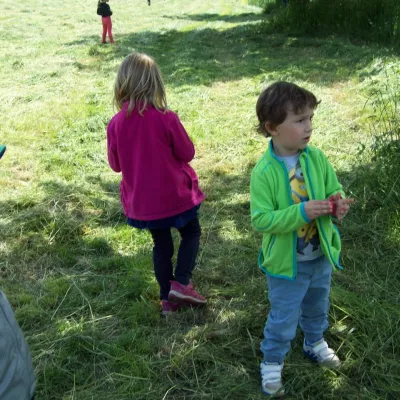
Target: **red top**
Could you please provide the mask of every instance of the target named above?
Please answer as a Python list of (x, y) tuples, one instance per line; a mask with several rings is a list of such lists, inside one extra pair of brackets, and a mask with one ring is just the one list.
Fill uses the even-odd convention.
[(108, 160), (111, 167), (115, 172), (122, 172), (122, 178), (120, 186), (121, 200), (125, 215), (129, 218), (146, 221), (160, 219), (176, 215), (190, 209), (203, 201), (205, 196), (198, 186), (198, 178), (195, 172), (188, 163), (192, 160), (195, 154), (194, 146), (187, 134), (177, 115), (169, 110), (165, 114), (149, 104), (141, 117), (136, 106), (129, 117), (126, 116), (127, 102), (121, 111), (112, 118), (107, 127)]

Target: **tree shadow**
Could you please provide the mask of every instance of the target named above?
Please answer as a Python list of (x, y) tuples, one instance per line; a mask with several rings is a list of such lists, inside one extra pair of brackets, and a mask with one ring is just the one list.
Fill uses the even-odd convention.
[(79, 46), (87, 44), (96, 43), (98, 42), (99, 38), (99, 36), (97, 35), (91, 35), (84, 38), (75, 40), (67, 43), (66, 45), (69, 46)]
[[(378, 164), (370, 163), (351, 167), (351, 171), (338, 171), (338, 177), (346, 189), (349, 197), (355, 198), (356, 202), (352, 207), (342, 226), (343, 238), (345, 249), (349, 246), (351, 251), (342, 251), (343, 261), (350, 273), (352, 278), (339, 274), (338, 279), (346, 289), (367, 297), (371, 296), (377, 300), (398, 303), (398, 284), (400, 277), (396, 259), (399, 255), (392, 250), (398, 246), (397, 234), (398, 226), (397, 215), (399, 211), (399, 196), (397, 190), (392, 191), (385, 177), (386, 173)], [(396, 178), (392, 176), (388, 180), (395, 182)], [(393, 278), (388, 280), (388, 275)]]
[(267, 17), (263, 14), (251, 13), (245, 13), (229, 15), (225, 15), (214, 13), (204, 13), (200, 14), (183, 14), (171, 16), (167, 15), (164, 15), (163, 18), (178, 19), (198, 21), (221, 21), (231, 23), (252, 22), (260, 21), (260, 20), (264, 21), (268, 21)]
[[(6, 250), (2, 259), (3, 266), (0, 270), (4, 277), (9, 278), (33, 281), (39, 281), (45, 276), (70, 275), (97, 272), (109, 274), (108, 268), (120, 264), (125, 268), (130, 264), (134, 265), (135, 257), (141, 258), (140, 252), (134, 251), (128, 256), (120, 255), (112, 246), (110, 241), (104, 237), (90, 235), (91, 231), (101, 228), (114, 227), (125, 220), (121, 211), (119, 197), (113, 193), (104, 192), (103, 197), (86, 188), (53, 180), (44, 182), (39, 186), (44, 193), (40, 200), (36, 198), (28, 199), (24, 198), (19, 201), (0, 202), (0, 208), (8, 217), (1, 221), (0, 239), (4, 242)], [(112, 183), (101, 182), (105, 189), (117, 190)], [(12, 267), (18, 262), (19, 275)], [(152, 279), (146, 279), (143, 284), (149, 283)]]
[[(119, 208), (118, 183), (93, 176), (88, 178), (88, 183), (101, 186), (107, 195), (99, 198), (90, 191), (53, 181), (42, 185), (46, 195), (41, 202), (0, 203), (0, 208), (13, 215), (0, 232), (10, 232), (8, 224), (20, 227), (12, 232), (6, 263), (24, 257), (24, 262), (42, 270), (43, 281), (21, 277), (31, 285), (22, 288), (8, 283), (10, 298), (17, 307), (17, 317), (30, 332), (28, 338), (34, 357), (39, 379), (38, 398), (54, 399), (76, 387), (81, 396), (97, 394), (102, 398), (113, 392), (134, 393), (137, 399), (158, 398), (169, 389), (164, 381), (150, 385), (153, 372), (149, 372), (149, 359), (158, 364), (171, 381), (171, 397), (197, 399), (201, 395), (212, 395), (225, 376), (228, 383), (235, 375), (238, 385), (233, 389), (232, 398), (258, 398), (260, 353), (259, 348), (268, 309), (265, 278), (257, 266), (257, 255), (262, 237), (250, 227), (249, 189), (250, 175), (254, 162), (248, 162), (239, 173), (225, 173), (215, 165), (202, 172), (209, 177), (203, 188), (208, 197), (199, 211), (203, 234), (198, 268), (193, 275), (199, 290), (208, 296), (209, 304), (204, 310), (186, 309), (162, 322), (158, 316), (157, 286), (153, 279), (150, 243), (148, 234), (128, 229), (136, 245), (129, 254), (121, 253), (102, 236), (87, 241), (85, 237), (86, 229), (97, 226), (113, 226), (117, 233), (126, 226)], [(327, 389), (325, 399), (359, 395), (366, 388), (373, 393), (383, 393), (383, 389), (367, 374), (359, 375), (357, 361), (350, 359), (339, 376), (343, 385), (334, 385), (332, 375), (317, 370), (300, 356), (302, 338), (299, 334), (293, 344), (293, 352), (289, 355), (285, 374), (290, 392), (301, 392), (306, 398), (320, 392), (321, 381)], [(354, 279), (354, 270), (350, 267), (349, 277), (335, 275), (333, 287), (333, 305), (335, 318), (341, 319), (347, 311), (347, 319), (362, 333), (371, 322), (370, 330), (382, 328), (371, 321), (378, 317), (366, 310), (357, 318), (354, 298), (348, 295), (354, 292), (362, 301), (372, 295), (383, 308), (382, 319), (389, 315), (387, 304), (393, 300), (377, 293), (382, 290), (383, 276), (373, 288), (360, 287), (360, 279)], [(346, 268), (358, 250), (353, 241), (358, 216), (349, 214), (349, 221), (342, 228)], [(328, 334), (330, 342), (337, 348), (344, 342), (341, 355), (358, 346), (360, 341), (368, 348), (368, 337), (349, 335), (347, 330)], [(371, 180), (365, 165), (349, 172), (338, 171), (338, 176), (348, 190), (356, 179)], [(387, 344), (379, 350), (389, 351), (391, 332), (374, 332)], [(373, 362), (376, 352), (365, 356), (363, 362)], [(51, 242), (47, 233), (48, 226), (52, 227), (54, 234)], [(34, 232), (31, 244), (27, 244), (28, 232)], [(365, 246), (370, 242), (367, 231), (363, 237)], [(141, 379), (132, 382), (129, 378), (133, 374)], [(381, 365), (381, 373), (387, 372), (387, 366)], [(220, 377), (216, 382), (212, 378), (216, 373)], [(354, 194), (363, 193), (360, 187)]]
[[(103, 378), (105, 369), (108, 374), (122, 371), (124, 362), (114, 362), (108, 351), (112, 345), (122, 349), (131, 329), (140, 325), (150, 323), (153, 328), (159, 323), (157, 286), (153, 278), (150, 248), (133, 245), (123, 254), (103, 235), (90, 235), (92, 230), (114, 227), (116, 232), (120, 231), (134, 242), (143, 242), (147, 239), (143, 233), (124, 228), (119, 196), (112, 197), (95, 195), (91, 190), (54, 180), (42, 183), (40, 200), (34, 197), (13, 201), (0, 201), (0, 209), (7, 217), (1, 221), (0, 238), (3, 250), (0, 265), (2, 287), (13, 305), (18, 319), (30, 346), (38, 379), (37, 399), (59, 399), (76, 385), (84, 387), (88, 381), (97, 387)], [(101, 184), (114, 195), (115, 185), (101, 179)], [(91, 360), (98, 366), (93, 370), (88, 370), (87, 360)], [(143, 343), (146, 335), (137, 333)], [(102, 363), (108, 363), (109, 367), (105, 368)]]
[[(106, 49), (99, 46), (97, 50), (89, 49), (91, 60), (90, 64), (92, 68), (100, 68), (107, 73), (115, 72), (115, 63), (109, 61), (123, 58), (133, 50), (147, 53), (155, 57), (160, 66), (167, 83), (173, 86), (185, 86), (210, 85), (216, 82), (228, 82), (259, 75), (266, 81), (279, 79), (292, 80), (305, 80), (321, 85), (328, 85), (338, 82), (345, 82), (370, 64), (379, 55), (380, 50), (372, 51), (364, 46), (353, 45), (349, 41), (329, 38), (319, 39), (271, 33), (268, 23), (264, 21), (245, 24), (222, 30), (207, 28), (201, 28), (190, 31), (164, 30), (160, 32), (148, 31), (119, 35), (115, 46)], [(382, 54), (388, 53), (381, 49)]]

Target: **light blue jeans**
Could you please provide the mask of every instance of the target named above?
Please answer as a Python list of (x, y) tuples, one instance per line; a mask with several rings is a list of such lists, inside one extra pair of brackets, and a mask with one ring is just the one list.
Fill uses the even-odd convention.
[(332, 267), (327, 258), (324, 256), (314, 260), (305, 262), (298, 262), (296, 279), (292, 281), (267, 275), (269, 300), (271, 309), (264, 330), (264, 339), (261, 343), (261, 350), (264, 356), (264, 361), (282, 363), (291, 346), (291, 341), (295, 337), (298, 323), (304, 333), (305, 339), (308, 343), (313, 343), (323, 338), (323, 333), (328, 327), (327, 315), (329, 308), (329, 298)]

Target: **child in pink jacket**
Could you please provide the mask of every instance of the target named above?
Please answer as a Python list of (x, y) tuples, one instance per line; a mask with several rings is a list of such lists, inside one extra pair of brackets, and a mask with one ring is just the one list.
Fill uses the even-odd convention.
[[(189, 164), (195, 154), (194, 146), (176, 114), (168, 110), (164, 86), (158, 66), (152, 58), (144, 54), (134, 52), (126, 57), (119, 68), (116, 80), (114, 94), (115, 104), (120, 111), (112, 118), (107, 128), (108, 157), (111, 168), (116, 172), (123, 172), (120, 186), (121, 200), (128, 224), (136, 228), (149, 230), (154, 241), (153, 258), (155, 275), (160, 287), (160, 298), (162, 302), (162, 316), (175, 311), (183, 304), (198, 306), (206, 304), (206, 299), (195, 291), (191, 279), (199, 246), (201, 231), (197, 213), (204, 196), (198, 185), (197, 175)], [(179, 230), (181, 238), (175, 271), (173, 270), (172, 259), (174, 251), (171, 230), (172, 226)]]
[(107, 4), (109, 0), (99, 0), (97, 10), (97, 14), (101, 16), (102, 18), (102, 24), (103, 28), (102, 37), (102, 43), (106, 44), (106, 38), (107, 32), (110, 42), (110, 43), (114, 43), (112, 32), (112, 22), (111, 18), (112, 12), (109, 5)]

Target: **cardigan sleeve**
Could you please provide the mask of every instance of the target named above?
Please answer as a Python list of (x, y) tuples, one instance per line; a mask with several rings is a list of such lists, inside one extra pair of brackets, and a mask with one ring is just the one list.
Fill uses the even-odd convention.
[(169, 125), (169, 132), (171, 140), (173, 152), (176, 158), (184, 162), (188, 163), (194, 158), (195, 152), (194, 146), (181, 122), (176, 114), (171, 112), (171, 119)]
[(305, 203), (293, 204), (284, 209), (277, 209), (276, 202), (274, 196), (273, 189), (269, 181), (266, 177), (267, 172), (263, 171), (256, 167), (252, 172), (250, 184), (250, 197), (251, 219), (252, 225), (255, 230), (267, 233), (274, 234), (287, 233), (295, 231), (311, 221), (306, 214), (304, 209)]
[(117, 149), (117, 144), (113, 128), (113, 121), (111, 120), (107, 127), (107, 141), (108, 159), (110, 167), (116, 172), (121, 172), (121, 170)]

